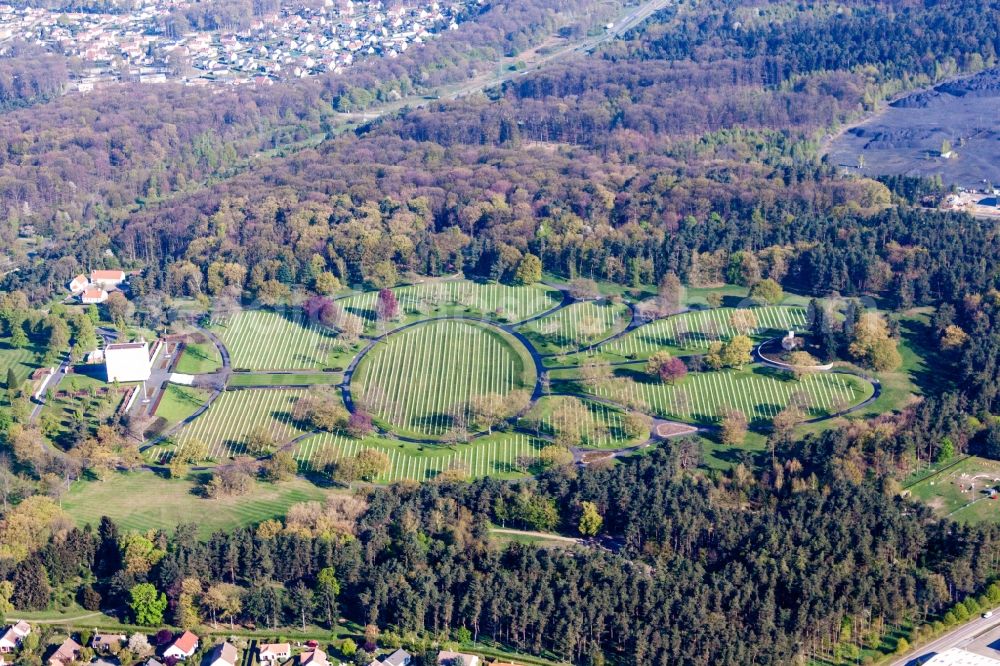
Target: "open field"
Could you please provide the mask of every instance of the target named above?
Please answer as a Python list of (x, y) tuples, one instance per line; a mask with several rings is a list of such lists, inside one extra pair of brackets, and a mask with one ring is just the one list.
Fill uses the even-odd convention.
[(289, 506), (298, 502), (323, 499), (326, 492), (301, 479), (275, 484), (258, 483), (249, 495), (207, 500), (195, 494), (198, 485), (193, 477), (182, 479), (166, 479), (149, 471), (114, 475), (104, 482), (75, 482), (62, 501), (62, 506), (78, 525), (89, 523), (96, 526), (105, 514), (114, 519), (123, 530), (172, 529), (180, 523), (197, 523), (199, 533), (204, 537), (217, 530), (228, 530), (286, 515)]
[(246, 453), (246, 437), (259, 426), (267, 427), (275, 441), (281, 444), (304, 432), (293, 422), (292, 413), (296, 400), (307, 392), (303, 389), (254, 389), (225, 392), (212, 404), (204, 414), (181, 430), (175, 437), (176, 446), (183, 448), (185, 442), (196, 438), (208, 445), (211, 458), (218, 460)]
[[(600, 347), (600, 351), (607, 352), (627, 357), (643, 357), (661, 349), (680, 354), (706, 350), (712, 340), (727, 340), (738, 334), (729, 321), (735, 308), (723, 307), (719, 308), (694, 311), (650, 322), (607, 344)], [(758, 321), (758, 327), (750, 334), (754, 337), (764, 337), (772, 332), (776, 335), (791, 329), (801, 330), (807, 325), (805, 309), (795, 306), (768, 306), (751, 308)]]
[[(629, 437), (623, 426), (625, 415), (622, 410), (591, 400), (582, 399), (582, 401), (591, 414), (591, 421), (581, 427), (584, 437), (583, 447), (592, 448), (618, 448), (641, 442), (648, 439), (650, 432), (646, 430), (635, 437)], [(552, 422), (552, 414), (561, 402), (569, 399), (564, 396), (550, 396), (541, 398), (521, 421), (526, 428), (533, 428), (536, 423), (540, 424), (540, 434), (552, 436), (555, 432)]]
[(297, 446), (294, 454), (303, 472), (315, 471), (316, 461), (352, 456), (365, 449), (375, 449), (385, 452), (391, 460), (391, 468), (377, 482), (386, 483), (403, 480), (427, 481), (446, 469), (457, 468), (467, 470), (470, 476), (490, 476), (507, 478), (525, 475), (514, 465), (519, 457), (534, 458), (535, 452), (547, 444), (542, 440), (519, 433), (500, 433), (477, 439), (469, 444), (457, 444), (453, 448), (430, 444), (424, 445), (374, 437), (358, 440), (332, 433), (320, 433), (302, 440)]
[(521, 344), (492, 327), (459, 320), (444, 320), (423, 324), (391, 336), (371, 350), (358, 366), (352, 381), (352, 391), (355, 401), (362, 397), (368, 404), (368, 409), (382, 421), (396, 426), (398, 430), (421, 435), (439, 434), (453, 425), (450, 410), (475, 396), (490, 393), (506, 394), (515, 389), (534, 386), (534, 367)]
[(768, 421), (789, 404), (793, 395), (800, 393), (809, 398), (809, 417), (825, 416), (837, 406), (846, 407), (859, 403), (871, 395), (873, 390), (870, 384), (858, 378), (837, 373), (818, 373), (805, 376), (800, 380), (788, 378), (781, 373), (760, 365), (744, 369), (690, 374), (674, 385), (650, 381), (644, 374), (634, 370), (619, 371), (622, 379), (600, 389), (597, 394), (613, 401), (624, 394), (631, 400), (647, 405), (651, 413), (664, 417), (699, 423), (712, 423), (718, 421), (720, 408), (728, 406), (742, 411), (752, 423), (762, 423)]
[(36, 345), (29, 345), (23, 348), (19, 349), (10, 346), (8, 338), (0, 338), (0, 377), (5, 382), (8, 369), (13, 368), (18, 381), (24, 381), (40, 364), (44, 350)]
[(520, 330), (541, 354), (553, 354), (574, 350), (601, 340), (624, 328), (628, 325), (630, 314), (627, 306), (621, 303), (613, 303), (609, 301), (586, 301), (572, 304), (556, 312), (522, 326)]
[[(511, 323), (522, 321), (558, 305), (562, 299), (561, 291), (542, 286), (515, 286), (482, 283), (463, 280), (430, 282), (393, 289), (399, 302), (403, 318), (397, 325), (425, 317), (453, 314), (469, 314)], [(377, 292), (372, 291), (347, 297), (337, 301), (345, 310), (361, 317), (369, 325), (374, 323)]]
[(989, 489), (1000, 487), (1000, 462), (974, 456), (970, 456), (953, 464), (936, 465), (938, 472), (924, 477), (906, 490), (912, 497), (930, 506), (939, 517), (948, 517), (959, 522), (976, 523), (987, 521), (995, 522), (1000, 521), (1000, 497), (993, 498)]
[(211, 341), (186, 343), (181, 356), (174, 370), (179, 373), (188, 374), (202, 374), (214, 372), (222, 366), (222, 360), (218, 350)]
[(254, 370), (274, 370), (322, 368), (327, 365), (330, 355), (340, 344), (335, 335), (316, 322), (308, 321), (301, 311), (296, 310), (280, 313), (267, 310), (244, 310), (235, 314), (226, 321), (213, 324), (214, 329), (229, 351), (233, 367)]

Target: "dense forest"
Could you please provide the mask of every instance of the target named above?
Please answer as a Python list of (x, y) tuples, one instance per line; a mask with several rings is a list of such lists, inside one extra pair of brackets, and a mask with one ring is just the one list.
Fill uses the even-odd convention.
[[(124, 533), (107, 519), (95, 528), (34, 532), (39, 550), (5, 562), (15, 584), (12, 600), (18, 608), (44, 607), (50, 595), (79, 595), (89, 606), (132, 617), (133, 589), (150, 582), (169, 599), (166, 620), (189, 627), (219, 611), (220, 588), (237, 599), (222, 616), (272, 627), (306, 621), (327, 624), (341, 613), (362, 624), (389, 625), (411, 650), (423, 644), (416, 635), (443, 637), (464, 630), (479, 638), (491, 636), (526, 652), (549, 651), (573, 663), (601, 663), (603, 652), (625, 663), (730, 664), (789, 664), (829, 649), (849, 626), (857, 644), (878, 643), (885, 628), (918, 609), (920, 618), (933, 618), (975, 591), (1000, 563), (1000, 534), (995, 527), (963, 528), (937, 521), (871, 479), (823, 479), (793, 460), (762, 482), (741, 471), (711, 481), (686, 472), (696, 461), (681, 444), (673, 455), (662, 451), (612, 469), (556, 470), (536, 481), (510, 485), (491, 481), (382, 490), (293, 509), (284, 525), (272, 522), (199, 541), (190, 525), (171, 533)], [(575, 526), (584, 502), (595, 503), (609, 533), (623, 535), (619, 553), (598, 548), (576, 553), (518, 545), (491, 547), (485, 529), (487, 519), (518, 525)], [(19, 511), (18, 522), (34, 513), (59, 526), (58, 509), (32, 505)], [(823, 453), (813, 453), (809, 465), (823, 465)], [(805, 446), (823, 451), (824, 441), (809, 441)], [(335, 586), (323, 570), (335, 571)]]

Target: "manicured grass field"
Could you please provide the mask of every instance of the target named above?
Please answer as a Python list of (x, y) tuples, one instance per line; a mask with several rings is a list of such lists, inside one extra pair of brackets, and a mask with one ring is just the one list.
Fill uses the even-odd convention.
[[(623, 356), (645, 357), (662, 348), (678, 354), (706, 350), (713, 339), (728, 340), (737, 334), (730, 323), (730, 316), (736, 310), (727, 307), (690, 312), (650, 322), (601, 347), (600, 350)], [(792, 329), (801, 331), (806, 325), (806, 310), (800, 307), (778, 306), (751, 308), (758, 321), (758, 328), (751, 333), (755, 337), (763, 337)]]
[(513, 390), (534, 385), (534, 368), (521, 345), (492, 327), (459, 320), (433, 321), (395, 334), (371, 350), (359, 364), (352, 380), (352, 392), (356, 401), (363, 396), (369, 410), (382, 421), (394, 425), (398, 431), (423, 435), (438, 434), (452, 426), (451, 409), (475, 396), (490, 393), (506, 394)]
[[(591, 414), (592, 421), (584, 427), (585, 448), (618, 448), (641, 442), (649, 437), (648, 430), (633, 438), (628, 437), (623, 427), (625, 415), (622, 410), (591, 400), (581, 399)], [(542, 428), (538, 434), (551, 435), (555, 433), (552, 423), (552, 413), (566, 397), (562, 396), (550, 396), (542, 398), (535, 404), (522, 421), (529, 429), (539, 422)]]
[(200, 374), (211, 373), (219, 369), (222, 365), (222, 360), (217, 348), (210, 340), (205, 342), (189, 343), (185, 345), (184, 350), (174, 370), (176, 372), (184, 374)]
[(1000, 487), (1000, 462), (974, 456), (970, 456), (954, 464), (948, 463), (934, 466), (940, 471), (924, 478), (904, 491), (909, 493), (912, 497), (930, 506), (939, 517), (948, 517), (959, 522), (976, 523), (987, 521), (1000, 521), (1000, 498), (992, 499), (989, 489)]
[(629, 311), (627, 306), (622, 303), (613, 303), (609, 301), (587, 301), (575, 303), (547, 316), (524, 325), (519, 329), (531, 342), (540, 353), (547, 354), (562, 353), (595, 343), (625, 328), (629, 320)]
[(650, 412), (663, 417), (701, 423), (717, 422), (721, 406), (728, 406), (742, 411), (751, 422), (761, 423), (768, 421), (789, 404), (794, 393), (802, 391), (809, 396), (811, 417), (825, 416), (838, 404), (845, 406), (855, 405), (869, 397), (873, 390), (870, 384), (858, 378), (837, 373), (819, 373), (804, 376), (801, 380), (794, 380), (763, 366), (752, 366), (741, 371), (731, 370), (690, 374), (675, 385), (654, 382), (635, 371), (624, 371), (626, 378), (612, 385), (599, 388), (598, 395), (613, 400), (622, 394), (647, 405)]
[(477, 439), (468, 444), (459, 444), (452, 448), (431, 444), (423, 445), (375, 437), (359, 440), (332, 433), (322, 433), (308, 437), (299, 443), (294, 454), (303, 472), (314, 471), (314, 462), (324, 450), (333, 449), (335, 458), (352, 456), (365, 449), (375, 449), (385, 452), (392, 462), (389, 471), (377, 480), (380, 484), (403, 480), (424, 481), (431, 479), (444, 470), (456, 467), (467, 470), (471, 477), (488, 476), (507, 478), (525, 475), (514, 465), (519, 457), (533, 458), (538, 449), (546, 445), (545, 441), (519, 433), (500, 433)]
[(13, 368), (18, 381), (24, 381), (40, 364), (43, 353), (42, 349), (36, 345), (32, 345), (19, 349), (10, 346), (8, 338), (0, 338), (0, 376), (5, 382), (8, 369)]
[(75, 482), (62, 501), (62, 506), (79, 526), (88, 523), (96, 526), (102, 516), (110, 516), (124, 530), (164, 529), (170, 532), (177, 524), (194, 523), (203, 538), (217, 530), (226, 530), (284, 516), (292, 504), (305, 501), (322, 500), (327, 493), (300, 478), (277, 484), (258, 483), (249, 495), (208, 500), (195, 495), (197, 484), (191, 479), (166, 479), (154, 473), (142, 471), (115, 475), (103, 482)]
[(343, 373), (328, 373), (235, 373), (230, 376), (227, 386), (233, 387), (280, 386), (297, 386), (330, 385), (339, 384), (343, 378)]
[(212, 458), (218, 460), (246, 453), (246, 437), (259, 426), (266, 426), (277, 443), (285, 443), (303, 432), (293, 421), (292, 413), (296, 400), (306, 393), (306, 389), (260, 389), (252, 390), (226, 391), (214, 402), (203, 415), (181, 430), (175, 437), (176, 445), (182, 449), (186, 441), (196, 438), (207, 444)]
[(279, 313), (267, 310), (245, 310), (235, 314), (225, 322), (216, 324), (214, 328), (230, 353), (233, 367), (260, 370), (312, 369), (324, 367), (335, 348), (340, 344), (335, 335), (316, 322), (309, 321), (298, 311)]
[[(556, 306), (562, 301), (562, 294), (557, 290), (542, 286), (514, 286), (480, 283), (463, 280), (430, 282), (393, 289), (404, 317), (403, 322), (410, 321), (426, 316), (440, 316), (446, 314), (469, 314), (512, 323), (522, 321)], [(377, 292), (371, 291), (341, 299), (338, 303), (346, 310), (361, 317), (369, 324), (374, 323)]]
[(199, 408), (208, 398), (210, 391), (193, 387), (168, 384), (155, 413), (156, 417), (161, 417), (167, 425), (177, 423), (189, 416)]

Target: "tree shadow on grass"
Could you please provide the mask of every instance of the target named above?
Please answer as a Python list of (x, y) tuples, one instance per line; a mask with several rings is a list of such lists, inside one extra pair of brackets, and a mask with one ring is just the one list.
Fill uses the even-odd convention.
[(954, 374), (950, 373), (941, 373), (938, 368), (947, 366), (949, 362), (939, 350), (931, 345), (933, 330), (930, 324), (916, 319), (907, 319), (899, 321), (900, 335), (912, 350), (923, 362), (921, 367), (911, 369), (908, 373), (912, 381), (926, 394), (955, 388)]

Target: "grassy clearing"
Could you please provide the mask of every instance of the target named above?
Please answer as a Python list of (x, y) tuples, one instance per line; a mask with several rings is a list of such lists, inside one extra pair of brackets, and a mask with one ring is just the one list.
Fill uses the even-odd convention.
[(229, 351), (233, 367), (254, 370), (283, 370), (320, 368), (327, 365), (332, 353), (343, 345), (334, 334), (316, 322), (308, 321), (302, 312), (297, 310), (278, 312), (267, 310), (245, 310), (235, 314), (223, 322), (214, 323), (213, 327)]
[(534, 366), (519, 343), (491, 327), (458, 320), (443, 320), (421, 325), (391, 336), (371, 350), (357, 367), (351, 384), (356, 401), (361, 395), (381, 422), (395, 426), (399, 431), (424, 436), (439, 434), (452, 426), (451, 410), (474, 396), (490, 393), (506, 394), (515, 389), (532, 386), (534, 382)]
[(939, 472), (925, 477), (907, 489), (910, 496), (930, 506), (937, 515), (965, 523), (995, 522), (1000, 520), (1000, 499), (993, 499), (989, 489), (1000, 487), (1000, 462), (971, 456), (953, 465), (942, 465)]
[(337, 385), (344, 379), (342, 373), (234, 373), (230, 377), (227, 385), (231, 387), (289, 386)]
[[(460, 315), (478, 316), (502, 322), (516, 323), (555, 307), (562, 301), (562, 294), (557, 290), (540, 285), (526, 286), (511, 286), (458, 280), (450, 281), (436, 281), (401, 287), (393, 289), (398, 299), (403, 317), (392, 325), (397, 326), (431, 316)], [(370, 328), (374, 326), (377, 292), (372, 291), (347, 297), (337, 301), (345, 310), (362, 318)]]
[(211, 341), (197, 342), (185, 344), (182, 354), (175, 368), (175, 372), (186, 374), (203, 374), (215, 372), (222, 366), (222, 360), (219, 351)]
[[(582, 401), (591, 414), (592, 422), (583, 426), (584, 440), (583, 446), (589, 448), (618, 448), (642, 442), (649, 438), (649, 431), (647, 430), (634, 437), (628, 437), (624, 427), (625, 413), (621, 410), (595, 401), (583, 399)], [(568, 397), (560, 396), (542, 397), (525, 416), (523, 423), (529, 428), (540, 426), (537, 434), (551, 436), (555, 434), (552, 421), (552, 412)]]
[(519, 458), (531, 459), (547, 443), (542, 440), (518, 433), (500, 433), (477, 439), (468, 444), (460, 444), (450, 447), (429, 444), (425, 445), (374, 437), (358, 440), (332, 433), (323, 433), (308, 437), (298, 444), (294, 453), (302, 472), (316, 471), (316, 460), (354, 456), (364, 449), (377, 449), (387, 454), (391, 460), (390, 470), (376, 481), (387, 483), (401, 480), (426, 481), (432, 479), (443, 471), (456, 468), (466, 470), (470, 477), (490, 476), (502, 478), (514, 478), (525, 474), (516, 464)]
[(225, 392), (212, 404), (204, 414), (181, 430), (175, 437), (175, 444), (181, 449), (188, 440), (197, 439), (207, 444), (212, 458), (217, 460), (245, 454), (247, 436), (261, 425), (267, 428), (276, 442), (285, 443), (303, 432), (293, 420), (292, 413), (295, 401), (306, 393), (306, 389), (258, 389)]
[(629, 321), (629, 310), (625, 304), (606, 301), (587, 301), (575, 303), (547, 316), (524, 325), (520, 329), (540, 353), (547, 354), (565, 353), (599, 341), (625, 328)]
[(793, 395), (800, 392), (809, 397), (809, 415), (814, 418), (827, 415), (836, 408), (857, 404), (871, 395), (873, 390), (870, 384), (856, 377), (835, 373), (818, 373), (804, 376), (801, 380), (795, 380), (778, 371), (762, 366), (751, 366), (745, 369), (690, 374), (682, 380), (673, 385), (652, 381), (639, 370), (620, 369), (615, 372), (621, 381), (598, 389), (598, 395), (613, 400), (623, 394), (635, 401), (648, 406), (650, 412), (663, 417), (699, 423), (713, 423), (719, 420), (718, 414), (723, 406), (733, 407), (743, 412), (753, 424), (761, 424), (768, 421), (788, 405)]
[[(724, 307), (690, 312), (650, 322), (607, 344), (601, 346), (600, 351), (627, 358), (641, 358), (663, 349), (675, 354), (687, 354), (706, 350), (712, 340), (727, 340), (738, 334), (729, 321), (735, 308)], [(752, 333), (752, 337), (761, 338), (772, 337), (779, 332), (791, 329), (802, 330), (806, 325), (806, 310), (796, 306), (768, 306), (753, 308), (759, 325)]]
[(198, 480), (194, 477), (179, 479), (166, 479), (154, 473), (144, 471), (115, 475), (103, 482), (75, 482), (62, 501), (62, 506), (78, 525), (89, 523), (96, 526), (102, 516), (110, 516), (125, 530), (172, 529), (178, 524), (195, 522), (201, 535), (206, 536), (217, 530), (229, 531), (237, 527), (258, 523), (264, 520), (284, 516), (291, 505), (298, 502), (323, 499), (326, 492), (301, 479), (275, 484), (258, 483), (250, 494), (237, 497), (208, 500), (197, 495)]

